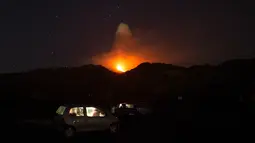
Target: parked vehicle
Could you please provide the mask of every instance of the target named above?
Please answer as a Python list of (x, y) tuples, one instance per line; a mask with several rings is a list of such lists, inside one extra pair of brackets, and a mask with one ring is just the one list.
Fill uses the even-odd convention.
[(117, 117), (113, 116), (111, 112), (107, 110), (101, 108), (97, 106), (79, 105), (64, 105), (66, 106), (61, 106), (56, 110), (57, 115), (54, 119), (54, 123), (56, 127), (59, 131), (63, 131), (65, 136), (67, 137), (71, 137), (75, 135), (75, 133), (79, 132), (90, 131), (101, 131), (108, 130), (112, 133), (116, 133), (119, 129), (119, 121)]
[(138, 116), (142, 115), (142, 112), (138, 112), (141, 110), (137, 110), (141, 108), (137, 108), (136, 105), (132, 104), (124, 103), (120, 103), (113, 107), (111, 112), (117, 116), (119, 117), (124, 116)]

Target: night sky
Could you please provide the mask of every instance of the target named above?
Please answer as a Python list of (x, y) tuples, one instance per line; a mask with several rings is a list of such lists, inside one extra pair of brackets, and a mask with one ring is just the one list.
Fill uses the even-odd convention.
[(16, 72), (38, 68), (43, 68), (55, 66), (79, 66), (85, 64), (91, 63), (91, 57), (111, 50), (117, 27), (122, 21), (128, 24), (135, 38), (159, 51), (159, 56), (164, 57), (162, 62), (183, 65), (201, 64), (208, 63), (215, 64), (229, 59), (238, 58), (248, 58), (255, 57), (254, 37), (255, 25), (253, 5), (244, 1), (222, 0), (159, 0), (155, 1), (141, 0), (48, 0), (20, 0), (16, 1), (12, 0), (0, 0), (0, 72)]

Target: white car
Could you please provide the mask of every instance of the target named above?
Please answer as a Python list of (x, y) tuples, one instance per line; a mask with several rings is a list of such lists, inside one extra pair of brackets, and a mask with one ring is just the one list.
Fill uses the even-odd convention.
[(56, 128), (60, 131), (64, 131), (64, 134), (66, 137), (70, 137), (74, 136), (76, 132), (93, 131), (99, 131), (108, 130), (112, 133), (116, 133), (118, 131), (119, 127), (119, 122), (118, 118), (112, 115), (110, 111), (106, 110), (104, 110), (101, 108), (96, 106), (78, 105), (68, 105), (66, 106), (61, 106), (56, 110), (57, 115), (54, 119), (54, 124), (55, 122)]

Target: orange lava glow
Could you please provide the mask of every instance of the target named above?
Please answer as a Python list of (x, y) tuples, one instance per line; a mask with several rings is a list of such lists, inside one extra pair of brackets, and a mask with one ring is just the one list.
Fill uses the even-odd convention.
[(123, 65), (119, 64), (116, 65), (116, 70), (120, 71), (121, 72), (126, 72), (125, 67), (124, 69)]
[(132, 35), (132, 34), (127, 24), (121, 23), (118, 28), (116, 33), (115, 40), (113, 44), (112, 49), (108, 52), (94, 56), (92, 59), (93, 63), (102, 65), (112, 71), (119, 73), (123, 73), (135, 68), (136, 67), (140, 64), (144, 62), (148, 62), (155, 61), (152, 57), (156, 57), (152, 55), (156, 52), (154, 52), (147, 47), (146, 48), (142, 45), (138, 43)]
[[(114, 52), (107, 53), (102, 56), (98, 57), (100, 58), (96, 57), (95, 60), (99, 60), (100, 61), (96, 63), (99, 63), (112, 71), (119, 73), (123, 73), (132, 69), (136, 67), (143, 62), (145, 61), (143, 60), (137, 56), (136, 55), (132, 56), (127, 53), (114, 51)], [(97, 58), (99, 59), (96, 59)]]

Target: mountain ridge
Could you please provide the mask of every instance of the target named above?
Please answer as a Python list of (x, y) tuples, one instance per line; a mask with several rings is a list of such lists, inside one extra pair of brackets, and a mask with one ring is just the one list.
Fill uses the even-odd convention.
[(227, 95), (238, 96), (237, 94), (245, 93), (245, 95), (250, 95), (250, 86), (255, 79), (253, 73), (255, 73), (255, 59), (246, 59), (242, 60), (235, 60), (227, 61), (215, 66), (207, 65), (198, 65), (186, 68), (170, 64), (158, 63), (142, 63), (135, 68), (122, 74), (115, 73), (100, 65), (86, 65), (79, 67), (70, 67), (54, 68), (33, 70), (28, 72), (8, 74), (0, 74), (0, 84), (2, 85), (0, 89), (2, 97), (12, 98), (19, 96), (31, 97), (40, 99), (55, 100), (63, 99), (68, 100), (81, 100), (94, 99), (102, 101), (121, 101), (126, 100), (135, 101), (144, 101), (146, 100), (153, 101), (159, 98), (172, 98), (180, 95), (199, 96), (208, 96), (212, 95), (217, 96), (218, 92), (223, 96)]

